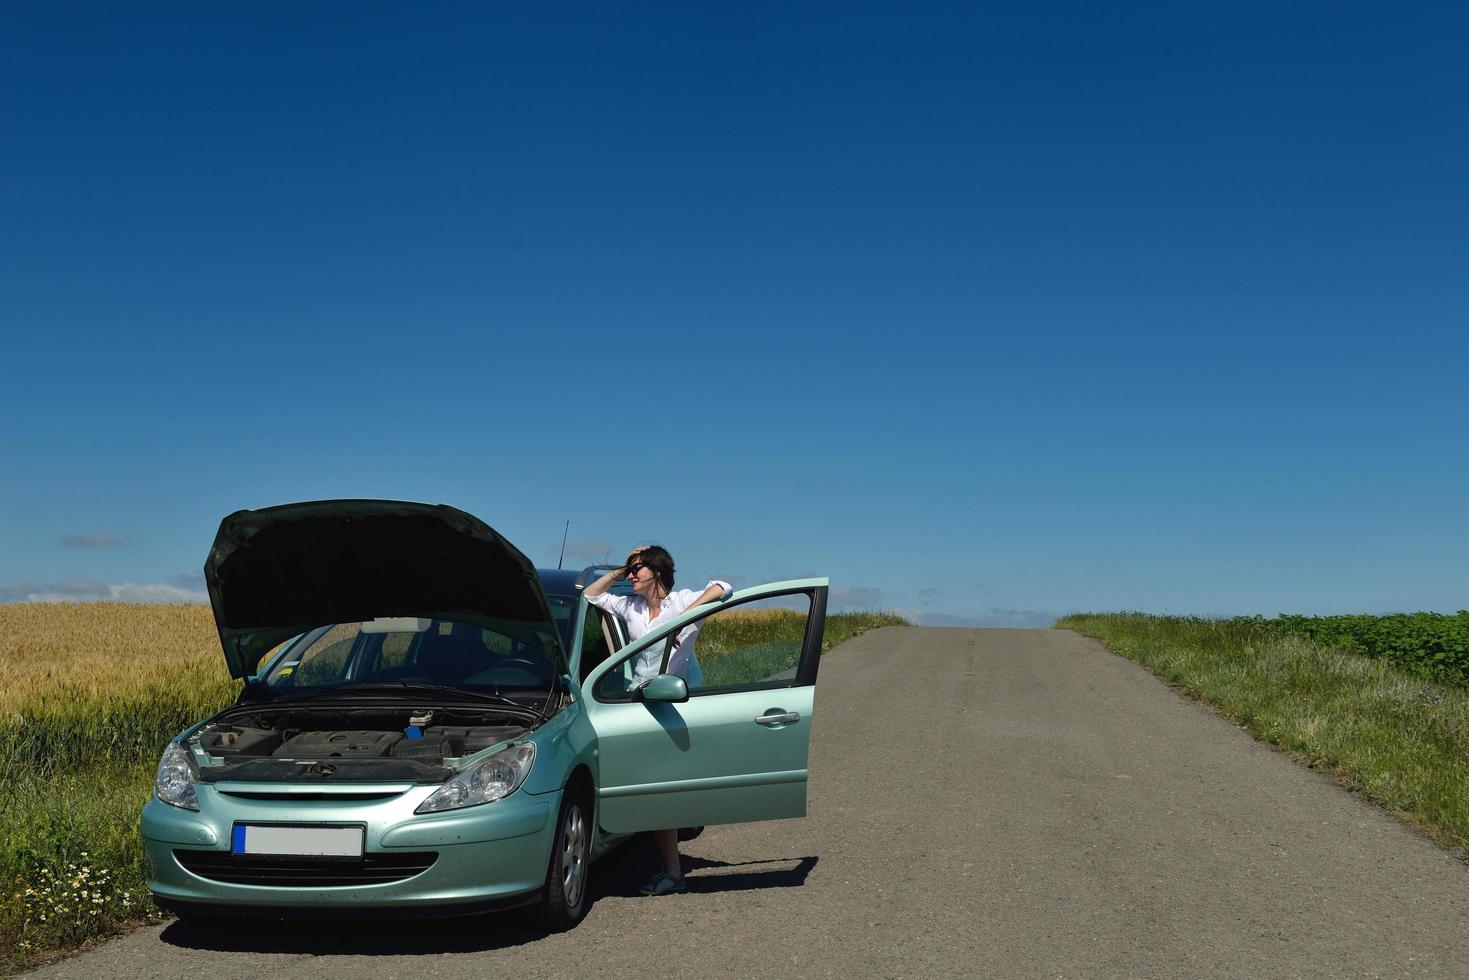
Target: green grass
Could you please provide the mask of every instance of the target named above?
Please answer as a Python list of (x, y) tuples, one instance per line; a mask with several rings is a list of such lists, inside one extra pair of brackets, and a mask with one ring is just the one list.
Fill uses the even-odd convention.
[(1435, 681), (1391, 663), (1323, 646), (1301, 636), (1287, 635), (1249, 619), (1219, 620), (1124, 614), (1079, 614), (1063, 618), (1054, 625), (1101, 640), (1111, 651), (1140, 663), (1165, 680), (1210, 705), (1263, 740), (1278, 745), (1308, 765), (1335, 775), (1344, 785), (1421, 828), (1462, 857), (1469, 857), (1469, 690)]
[(0, 863), (8, 887), (0, 888), (0, 939), (3, 943), (0, 971), (7, 974), (51, 954), (112, 933), (157, 914), (145, 888), (146, 870), (137, 831), (138, 812), (151, 793), (155, 762), (124, 764), (100, 763), (68, 773), (8, 773), (0, 782), (0, 819), (6, 829)]
[[(139, 811), (151, 794), (157, 759), (169, 737), (230, 703), (239, 685), (227, 677), (208, 608), (70, 604), (57, 606), (0, 606), (0, 828), (0, 974), (9, 974), (157, 915), (145, 888), (146, 868), (137, 829)], [(768, 654), (786, 648), (793, 627), (798, 639), (805, 616), (777, 611), (744, 617), (741, 623), (712, 624), (699, 636), (699, 655), (719, 663), (721, 651), (744, 650), (727, 658), (730, 674), (769, 668)], [(880, 613), (845, 613), (828, 616), (824, 650), (873, 628), (905, 622)]]
[(745, 684), (793, 677), (800, 650), (800, 638), (755, 644), (701, 663), (704, 671), (704, 683), (705, 687)]
[(911, 624), (901, 617), (886, 612), (866, 611), (862, 612), (836, 613), (828, 615), (823, 636), (822, 653), (826, 652), (838, 645), (871, 630), (888, 626), (906, 626)]

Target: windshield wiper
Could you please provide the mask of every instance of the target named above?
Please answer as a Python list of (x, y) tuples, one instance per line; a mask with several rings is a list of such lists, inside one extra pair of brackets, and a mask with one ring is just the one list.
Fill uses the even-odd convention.
[(528, 704), (498, 694), (451, 686), (411, 682), (380, 682), (369, 684), (341, 684), (304, 692), (282, 693), (277, 700), (286, 701), (315, 699), (329, 695), (367, 695), (404, 692), (420, 692), (440, 697), (448, 696), (464, 700), (489, 701), (518, 709), (526, 713), (537, 714), (537, 709)]
[(517, 707), (529, 712), (536, 710), (529, 705), (496, 693), (446, 685), (429, 684), (418, 682), (401, 682), (392, 681), (367, 684), (344, 685), (333, 690), (352, 693), (366, 691), (372, 692), (385, 690), (396, 691), (403, 690), (418, 691), (440, 695), (447, 694), (475, 700), (490, 700), (507, 705)]

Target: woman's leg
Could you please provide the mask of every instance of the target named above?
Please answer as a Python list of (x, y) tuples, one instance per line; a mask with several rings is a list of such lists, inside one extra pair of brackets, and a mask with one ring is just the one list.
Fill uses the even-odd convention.
[(665, 873), (675, 880), (681, 882), (683, 878), (680, 855), (678, 849), (678, 829), (673, 829), (652, 831), (653, 837), (664, 866)]

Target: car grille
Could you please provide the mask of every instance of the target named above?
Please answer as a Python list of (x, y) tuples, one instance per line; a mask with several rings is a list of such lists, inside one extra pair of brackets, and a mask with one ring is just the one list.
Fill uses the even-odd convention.
[(173, 853), (179, 864), (194, 875), (223, 883), (281, 887), (324, 887), (381, 884), (404, 880), (427, 870), (437, 859), (437, 852), (369, 853), (359, 860), (326, 859), (311, 857), (264, 857), (223, 852), (176, 849)]
[(349, 792), (301, 792), (295, 793), (242, 790), (220, 790), (220, 795), (243, 799), (288, 802), (369, 802), (395, 798), (402, 795), (402, 791), (394, 790), (385, 792), (379, 791)]

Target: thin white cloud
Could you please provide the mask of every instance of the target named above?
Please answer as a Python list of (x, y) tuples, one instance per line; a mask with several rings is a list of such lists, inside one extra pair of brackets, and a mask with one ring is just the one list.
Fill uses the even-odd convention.
[(64, 534), (61, 540), (64, 547), (84, 549), (92, 549), (114, 547), (130, 543), (131, 539), (129, 535), (115, 530), (97, 530), (78, 534)]
[(829, 605), (834, 609), (877, 609), (880, 605), (883, 592), (877, 588), (856, 586), (831, 589), (828, 599)]
[(971, 628), (1049, 628), (1058, 617), (1055, 613), (1035, 610), (992, 608), (985, 612), (967, 615), (960, 615), (916, 609), (898, 610), (898, 614), (907, 618), (916, 625), (923, 626)]
[(0, 586), (0, 602), (82, 602), (105, 601), (136, 603), (203, 603), (208, 601), (207, 593), (200, 588), (190, 588), (168, 583), (131, 583), (108, 584), (91, 580), (73, 578), (50, 583), (32, 582), (9, 586)]
[(177, 574), (171, 581), (171, 584), (189, 591), (198, 592), (204, 592), (206, 587), (202, 570)]
[(1050, 628), (1059, 616), (1053, 612), (1024, 609), (1009, 609), (992, 607), (986, 616), (990, 625), (1021, 628)]
[(110, 586), (110, 598), (114, 601), (136, 603), (203, 603), (209, 600), (206, 592), (192, 590), (165, 583), (123, 583)]
[[(614, 564), (626, 557), (624, 552), (613, 557), (613, 546), (604, 539), (570, 539), (566, 542), (565, 555), (572, 565), (583, 564)], [(549, 554), (561, 555), (561, 545), (559, 541), (547, 549)]]
[(104, 596), (109, 588), (105, 583), (79, 578), (72, 578), (50, 583), (29, 582), (10, 586), (0, 586), (0, 601), (91, 601)]

